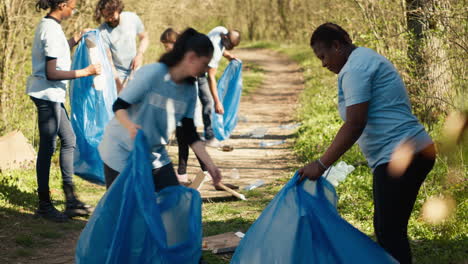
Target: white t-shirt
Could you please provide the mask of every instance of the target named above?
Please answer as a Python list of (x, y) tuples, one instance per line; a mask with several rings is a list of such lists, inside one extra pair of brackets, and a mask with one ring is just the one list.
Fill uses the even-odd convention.
[(64, 102), (66, 95), (66, 87), (69, 80), (60, 80), (56, 81), (52, 80), (47, 80), (46, 71), (46, 57), (57, 59), (56, 69), (62, 71), (70, 71), (71, 66), (70, 47), (60, 24), (53, 18), (46, 17), (42, 19), (36, 29), (32, 51), (32, 75), (28, 78), (27, 89), (27, 94), (36, 98), (56, 102)]
[(130, 67), (133, 60), (136, 55), (137, 50), (136, 43), (136, 36), (144, 32), (145, 31), (143, 23), (135, 13), (131, 12), (122, 12), (120, 15), (120, 21), (118, 26), (114, 28), (110, 27), (107, 23), (103, 23), (99, 28), (103, 41), (108, 49), (109, 48), (112, 54), (112, 59), (115, 67), (119, 74), (119, 78), (124, 79), (130, 74)]
[(223, 54), (225, 50), (225, 48), (222, 43), (221, 33), (222, 34), (228, 34), (228, 29), (224, 27), (220, 26), (218, 26), (210, 31), (207, 35), (210, 39), (214, 47), (213, 57), (208, 65), (211, 68), (218, 68), (220, 60), (222, 59)]

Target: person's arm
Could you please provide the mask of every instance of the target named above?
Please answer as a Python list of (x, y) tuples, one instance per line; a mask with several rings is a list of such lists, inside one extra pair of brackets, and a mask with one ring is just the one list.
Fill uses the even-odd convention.
[(74, 34), (74, 36), (69, 39), (68, 38), (68, 42), (70, 49), (71, 49), (78, 44), (82, 37), (85, 33), (92, 30), (91, 28), (86, 28), (81, 31)]
[(221, 180), (221, 175), (220, 170), (216, 167), (208, 153), (206, 152), (205, 145), (200, 139), (197, 132), (192, 118), (183, 118), (181, 121), (182, 125), (181, 134), (179, 140), (190, 146), (199, 159), (205, 164), (208, 171), (212, 177), (215, 185), (217, 185)]
[(116, 86), (117, 91), (117, 95), (118, 93), (119, 95), (123, 88), (123, 85), (118, 76), (118, 75), (117, 71), (113, 62), (112, 55), (112, 54), (109, 48), (107, 48), (106, 51), (107, 56), (112, 69), (113, 74)]
[(65, 71), (57, 70), (56, 63), (57, 65), (57, 59), (51, 59), (46, 61), (46, 75), (48, 80), (55, 80), (53, 81), (62, 80), (68, 80), (93, 75), (97, 75), (101, 73), (101, 65), (99, 64), (92, 64), (87, 67), (83, 69), (77, 70)]
[(223, 52), (223, 56), (230, 61), (238, 58), (233, 54), (226, 50)]
[(138, 35), (140, 43), (137, 52), (137, 53), (132, 62), (131, 67), (132, 70), (137, 70), (142, 65), (143, 61), (143, 55), (149, 45), (149, 36), (148, 32), (143, 32), (139, 34)]
[(305, 178), (312, 180), (317, 180), (325, 171), (329, 167), (342, 156), (345, 152), (351, 148), (361, 135), (367, 123), (368, 109), (370, 103), (366, 102), (357, 104), (346, 107), (346, 120), (336, 135), (331, 144), (320, 159), (321, 163), (317, 160), (305, 166), (298, 171), (301, 176), (301, 180)]
[(121, 125), (127, 129), (132, 139), (136, 136), (137, 132), (137, 130), (141, 128), (140, 126), (134, 123), (129, 119), (127, 109), (132, 105), (119, 97), (114, 103), (112, 108), (116, 118), (119, 121)]
[(190, 145), (191, 148), (200, 160), (205, 164), (207, 169), (213, 180), (213, 185), (218, 185), (221, 181), (222, 177), (219, 168), (216, 167), (208, 153), (206, 152), (205, 145), (202, 141), (198, 140), (199, 141), (196, 141)]
[(218, 95), (217, 88), (216, 76), (217, 68), (212, 68), (210, 67), (208, 71), (208, 82), (210, 90), (211, 93), (215, 104), (215, 112), (219, 114), (224, 114), (224, 109), (222, 104), (220, 100)]

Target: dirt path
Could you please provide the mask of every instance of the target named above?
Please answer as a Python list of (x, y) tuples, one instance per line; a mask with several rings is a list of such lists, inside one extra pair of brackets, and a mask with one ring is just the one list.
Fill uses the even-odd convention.
[[(207, 149), (222, 172), (227, 183), (233, 183), (242, 187), (261, 179), (267, 183), (277, 178), (288, 175), (297, 164), (292, 151), (292, 142), (291, 137), (295, 129), (280, 127), (286, 125), (295, 125), (294, 117), (296, 108), (298, 104), (298, 95), (303, 88), (303, 79), (298, 65), (285, 56), (269, 50), (253, 49), (239, 49), (234, 52), (239, 58), (246, 62), (252, 62), (258, 65), (265, 71), (262, 85), (248, 96), (242, 97), (239, 116), (240, 120), (230, 139), (223, 142), (234, 147), (234, 152), (225, 152), (212, 148)], [(215, 191), (211, 184), (204, 184), (201, 193), (204, 198), (209, 198), (229, 196), (226, 192)], [(189, 161), (188, 174), (193, 176), (200, 172), (199, 164), (192, 152)], [(261, 138), (253, 138), (249, 135), (255, 130), (260, 131), (266, 131), (265, 136)], [(261, 147), (260, 143), (274, 143), (285, 139), (285, 143), (268, 147)], [(229, 178), (234, 168), (238, 170), (241, 179), (237, 180)], [(170, 146), (170, 153), (177, 153), (177, 146)], [(177, 158), (173, 154), (173, 161), (177, 163)]]
[[(226, 177), (224, 182), (233, 183), (243, 187), (261, 178), (267, 183), (277, 178), (286, 176), (298, 165), (292, 151), (292, 143), (291, 136), (295, 129), (285, 129), (278, 126), (297, 123), (293, 119), (298, 100), (298, 94), (303, 88), (302, 75), (298, 66), (286, 57), (272, 51), (256, 49), (239, 49), (234, 52), (238, 57), (247, 62), (253, 62), (262, 68), (265, 72), (263, 84), (248, 96), (242, 97), (240, 109), (240, 117), (243, 122), (239, 122), (231, 138), (223, 143), (235, 147), (233, 152), (224, 152), (211, 148), (207, 149)], [(74, 254), (76, 243), (84, 223), (80, 224), (81, 220), (76, 220), (77, 226), (68, 231), (67, 235), (57, 240), (49, 240), (34, 256), (17, 258), (13, 263), (74, 263)], [(207, 199), (230, 196), (227, 192), (215, 191), (211, 184), (205, 184), (201, 192), (203, 197)], [(189, 161), (188, 173), (193, 176), (201, 170), (192, 152)], [(264, 138), (251, 138), (250, 133), (254, 130), (267, 129)], [(260, 147), (260, 142), (275, 142), (281, 140), (286, 140), (283, 144), (267, 147)], [(234, 167), (239, 171), (240, 180), (233, 180), (228, 177)], [(177, 146), (169, 146), (169, 150), (176, 164)]]

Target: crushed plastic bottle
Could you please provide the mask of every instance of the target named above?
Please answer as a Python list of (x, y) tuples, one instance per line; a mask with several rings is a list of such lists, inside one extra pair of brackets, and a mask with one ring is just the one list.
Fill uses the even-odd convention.
[(270, 142), (263, 141), (259, 143), (260, 147), (268, 147), (278, 145), (284, 144), (287, 141), (285, 140), (278, 140), (276, 141), (268, 141)]
[(301, 123), (291, 123), (293, 124), (288, 124), (280, 125), (279, 127), (280, 129), (284, 129), (288, 130), (297, 128), (301, 126)]
[(235, 179), (239, 179), (240, 177), (240, 175), (238, 169), (234, 168), (231, 170), (230, 178)]
[(250, 132), (251, 137), (254, 138), (263, 138), (267, 132), (268, 130), (268, 129), (263, 127), (260, 127), (256, 128)]
[(247, 186), (242, 189), (245, 190), (249, 191), (259, 187), (265, 184), (266, 183), (262, 180), (258, 180), (252, 184)]
[(331, 184), (335, 187), (342, 181), (346, 178), (348, 174), (349, 174), (355, 169), (354, 166), (350, 165), (343, 161), (340, 161), (340, 162), (333, 166), (332, 166), (325, 171), (323, 175)]

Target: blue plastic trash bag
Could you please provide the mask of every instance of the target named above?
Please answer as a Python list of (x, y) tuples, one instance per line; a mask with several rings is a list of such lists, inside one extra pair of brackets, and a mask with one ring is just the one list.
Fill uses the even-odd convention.
[(336, 209), (337, 196), (334, 188), (327, 180), (322, 177), (316, 182), (307, 181), (297, 184), (299, 177), (297, 173), (275, 197), (248, 231), (238, 246), (230, 263), (245, 263), (310, 264), (352, 263), (361, 264), (375, 264), (398, 263), (383, 249), (369, 238), (340, 217)]
[(71, 108), (72, 110), (71, 121), (76, 137), (76, 147), (74, 157), (74, 173), (90, 181), (102, 184), (105, 183), (103, 168), (103, 164), (100, 158), (97, 147), (102, 139), (105, 126), (113, 117), (112, 105), (117, 98), (117, 93), (115, 83), (111, 66), (108, 60), (104, 46), (98, 31), (94, 30), (85, 34), (79, 44), (73, 58), (72, 70), (85, 68), (92, 63), (100, 63), (102, 72), (99, 76), (91, 76), (75, 79), (71, 81)]
[(242, 63), (238, 60), (232, 60), (226, 68), (218, 82), (217, 86), (219, 98), (223, 105), (224, 109), (224, 115), (218, 114), (213, 111), (212, 124), (215, 137), (219, 140), (224, 140), (228, 138), (235, 127), (238, 120), (237, 116), (239, 108), (240, 100), (242, 93)]
[(172, 264), (198, 263), (201, 256), (202, 234), (201, 209), (201, 197), (197, 191), (183, 186), (173, 186), (167, 187), (157, 193), (154, 190), (149, 148), (143, 132), (139, 131), (136, 137), (134, 149), (129, 158), (127, 166), (121, 174), (116, 178), (111, 187), (102, 198), (81, 234), (77, 245), (75, 259), (77, 264), (84, 264), (149, 263), (153, 264), (157, 263)]

